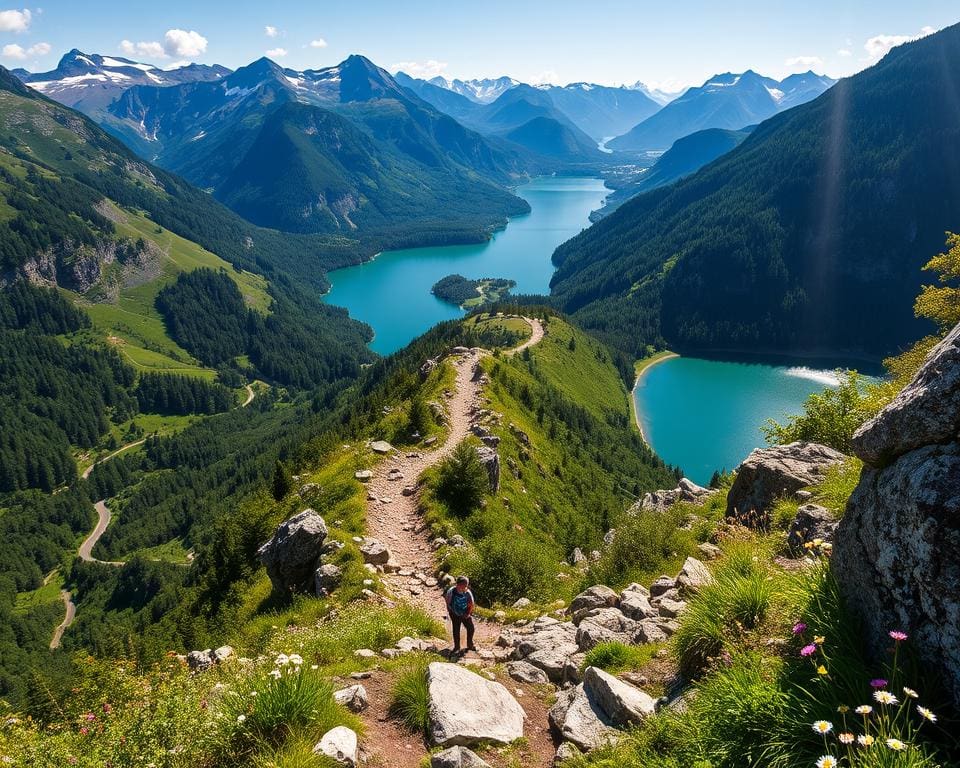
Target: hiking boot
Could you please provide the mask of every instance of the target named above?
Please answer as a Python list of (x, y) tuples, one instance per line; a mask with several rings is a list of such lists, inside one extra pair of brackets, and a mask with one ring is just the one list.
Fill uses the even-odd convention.
[(478, 652), (478, 650), (475, 645), (472, 644), (467, 646), (467, 650), (469, 651)]

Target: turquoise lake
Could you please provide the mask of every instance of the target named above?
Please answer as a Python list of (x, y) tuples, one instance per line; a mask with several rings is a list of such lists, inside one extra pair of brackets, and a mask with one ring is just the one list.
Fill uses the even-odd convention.
[(753, 449), (766, 444), (760, 428), (770, 418), (783, 422), (789, 415), (799, 413), (806, 396), (837, 384), (834, 371), (801, 366), (756, 364), (677, 357), (655, 364), (643, 373), (634, 391), (637, 412), (646, 438), (660, 457), (670, 464), (679, 466), (692, 481), (706, 485), (716, 469), (734, 469)]
[(388, 354), (401, 348), (439, 322), (463, 316), (464, 312), (457, 307), (435, 298), (429, 290), (441, 278), (454, 272), (472, 279), (488, 277), (508, 278), (517, 282), (514, 293), (548, 293), (550, 279), (554, 271), (550, 258), (556, 247), (589, 225), (588, 213), (598, 208), (609, 191), (600, 178), (542, 177), (518, 187), (516, 193), (530, 203), (532, 213), (512, 218), (506, 228), (494, 234), (491, 240), (482, 244), (418, 248), (383, 252), (370, 262), (334, 271), (329, 275), (333, 288), (324, 298), (328, 303), (348, 308), (351, 316), (367, 323), (374, 329), (375, 337), (370, 346), (377, 353)]

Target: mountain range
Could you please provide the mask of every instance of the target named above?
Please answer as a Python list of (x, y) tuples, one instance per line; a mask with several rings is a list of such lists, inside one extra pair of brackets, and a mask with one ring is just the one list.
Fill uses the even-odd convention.
[(749, 70), (740, 74), (726, 73), (713, 76), (700, 87), (692, 88), (628, 131), (607, 143), (608, 148), (619, 150), (652, 150), (668, 148), (678, 139), (697, 131), (709, 128), (738, 130), (746, 126), (758, 123), (778, 113), (815, 98), (834, 84), (833, 79), (810, 72), (792, 75), (779, 82)]
[(555, 251), (552, 289), (560, 306), (626, 349), (638, 353), (646, 343), (666, 343), (680, 350), (805, 351), (860, 353), (876, 358), (896, 351), (923, 333), (925, 327), (914, 317), (913, 302), (922, 281), (921, 265), (942, 249), (944, 230), (956, 231), (960, 204), (960, 112), (956, 108), (956, 72), (960, 70), (960, 25), (893, 49), (876, 65), (838, 83), (818, 98), (765, 120), (740, 145), (691, 176), (635, 198)]

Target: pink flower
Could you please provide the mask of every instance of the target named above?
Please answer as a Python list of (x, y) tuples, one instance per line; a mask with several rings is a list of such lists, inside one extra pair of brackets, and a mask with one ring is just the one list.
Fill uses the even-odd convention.
[(801, 649), (800, 654), (803, 657), (808, 657), (812, 655), (816, 652), (817, 648), (816, 644), (808, 644)]
[(89, 721), (93, 721), (97, 718), (96, 717), (92, 712), (84, 714), (84, 718), (89, 722)]
[(80, 734), (85, 736), (89, 733), (89, 729), (86, 727), (81, 727), (80, 730)]
[(905, 641), (908, 636), (905, 632), (898, 630), (891, 630), (888, 634), (894, 641), (898, 642)]
[(799, 622), (793, 626), (792, 631), (794, 635), (798, 635), (802, 633), (806, 630), (807, 626), (805, 623)]
[(875, 689), (880, 689), (884, 688), (888, 685), (888, 681), (884, 679), (873, 679), (870, 683), (871, 687)]

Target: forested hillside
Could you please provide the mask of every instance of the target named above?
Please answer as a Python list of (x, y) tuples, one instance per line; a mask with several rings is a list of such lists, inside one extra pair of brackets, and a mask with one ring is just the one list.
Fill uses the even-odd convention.
[(920, 285), (922, 264), (939, 246), (943, 231), (956, 227), (960, 201), (960, 113), (951, 107), (957, 89), (954, 74), (960, 66), (960, 27), (955, 26), (893, 50), (877, 65), (837, 84), (820, 98), (766, 120), (736, 149), (687, 179), (631, 200), (613, 214), (557, 249), (552, 289), (561, 307), (619, 346), (636, 354), (647, 344), (669, 343), (674, 348), (846, 352), (878, 357), (898, 349), (923, 332), (922, 324), (913, 317), (912, 304)]

